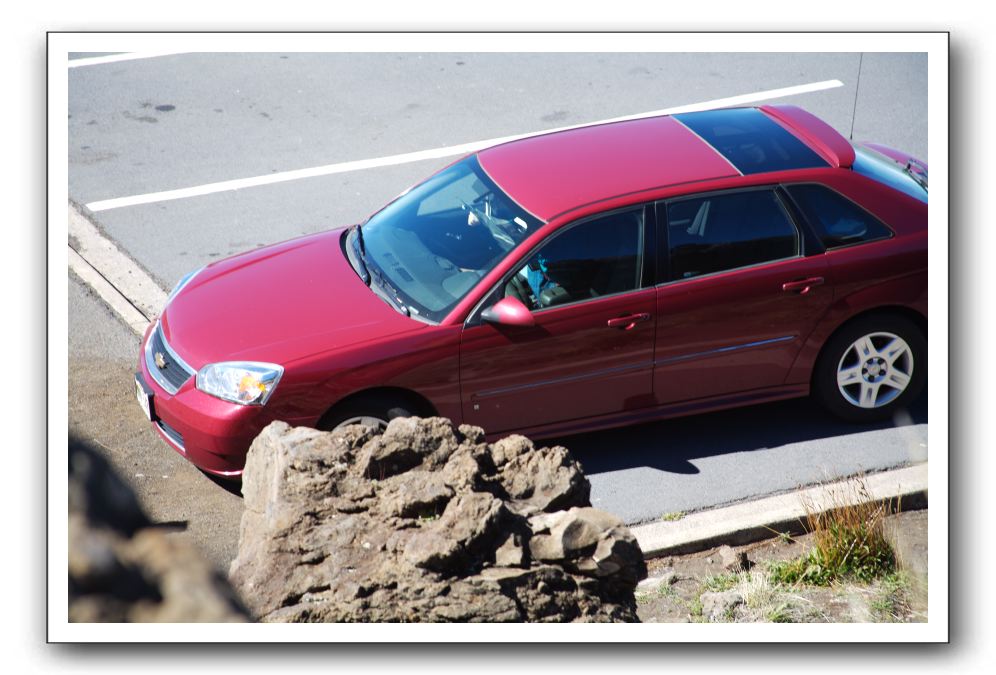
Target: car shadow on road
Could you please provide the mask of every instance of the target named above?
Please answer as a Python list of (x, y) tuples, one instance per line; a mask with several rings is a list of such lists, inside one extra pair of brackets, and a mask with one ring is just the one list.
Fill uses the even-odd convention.
[(907, 411), (908, 415), (899, 414), (894, 420), (873, 424), (851, 424), (835, 418), (810, 399), (798, 399), (667, 420), (635, 426), (539, 441), (541, 445), (562, 445), (572, 451), (587, 475), (641, 467), (647, 467), (677, 474), (695, 474), (700, 472), (691, 460), (715, 456), (777, 447), (790, 444), (895, 427), (927, 423), (927, 394), (925, 390)]
[(241, 480), (228, 479), (213, 475), (203, 470), (199, 470), (202, 475), (215, 484), (231, 494), (241, 498), (243, 497), (241, 490), (242, 484)]

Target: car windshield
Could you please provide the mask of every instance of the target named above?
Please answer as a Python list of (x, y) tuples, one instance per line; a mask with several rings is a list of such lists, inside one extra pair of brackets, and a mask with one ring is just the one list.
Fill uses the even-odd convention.
[[(492, 181), (482, 169), (475, 156), (471, 156), (438, 173), (403, 194), (371, 217), (361, 227), (363, 260), (371, 272), (372, 283), (386, 282), (393, 293), (413, 316), (438, 322), (507, 254), (540, 226), (542, 222), (521, 208)], [(355, 231), (350, 240), (356, 242)]]
[(925, 203), (928, 201), (927, 190), (904, 170), (901, 164), (873, 150), (857, 144), (853, 144), (856, 156), (852, 169), (857, 173), (861, 174), (913, 197)]

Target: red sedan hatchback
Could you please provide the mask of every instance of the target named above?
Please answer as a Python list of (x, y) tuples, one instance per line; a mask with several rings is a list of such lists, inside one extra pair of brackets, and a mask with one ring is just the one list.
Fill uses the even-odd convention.
[(361, 225), (298, 238), (210, 264), (182, 280), (143, 340), (136, 379), (139, 402), (162, 437), (203, 471), (237, 478), (253, 437), (273, 419), (327, 429), (350, 423), (385, 425), (393, 416), (438, 415), (485, 428), (491, 437), (516, 432), (539, 438), (813, 394), (838, 416), (857, 421), (885, 418), (917, 396), (926, 378), (927, 254), (927, 168), (922, 162), (881, 145), (853, 145), (816, 117), (792, 105), (697, 112), (600, 125), (526, 138), (466, 156), (395, 199)]

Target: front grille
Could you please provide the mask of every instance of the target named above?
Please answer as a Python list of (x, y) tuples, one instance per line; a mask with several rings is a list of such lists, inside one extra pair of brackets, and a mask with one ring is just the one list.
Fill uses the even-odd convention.
[[(154, 379), (170, 393), (174, 393), (193, 375), (193, 371), (176, 355), (172, 352), (162, 333), (161, 323), (157, 325), (150, 338), (146, 354), (147, 366)], [(157, 364), (157, 359), (163, 363), (161, 367)]]
[(183, 437), (179, 432), (160, 419), (156, 422), (160, 430), (176, 445), (182, 450), (184, 450)]

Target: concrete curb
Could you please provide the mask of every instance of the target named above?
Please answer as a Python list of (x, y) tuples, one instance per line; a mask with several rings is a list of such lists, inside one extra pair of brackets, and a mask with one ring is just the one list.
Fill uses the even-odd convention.
[(128, 326), (135, 333), (139, 336), (143, 335), (149, 323), (149, 319), (138, 309), (93, 266), (70, 247), (68, 250), (69, 268), (102, 299), (107, 303), (110, 307)]
[(141, 336), (152, 317), (158, 315), (165, 303), (168, 294), (136, 263), (118, 248), (116, 244), (102, 234), (96, 226), (78, 206), (70, 202), (68, 212), (68, 224), (70, 243), (68, 252), (70, 268), (104, 300), (125, 322), (132, 330)]
[(695, 552), (723, 544), (740, 545), (773, 536), (773, 532), (801, 532), (807, 506), (811, 512), (825, 510), (834, 505), (844, 503), (851, 504), (897, 498), (904, 509), (925, 505), (927, 493), (927, 463), (868, 475), (858, 479), (850, 479), (688, 515), (677, 521), (651, 523), (630, 528), (637, 540), (646, 558)]

